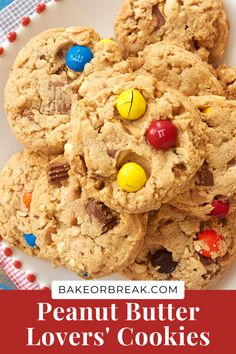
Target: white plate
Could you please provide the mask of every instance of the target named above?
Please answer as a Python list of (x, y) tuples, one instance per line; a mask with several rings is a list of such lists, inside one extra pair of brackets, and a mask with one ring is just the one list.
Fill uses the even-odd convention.
[[(113, 23), (118, 10), (123, 0), (60, 0), (60, 1), (49, 4), (46, 11), (39, 15), (33, 15), (31, 24), (28, 27), (19, 29), (16, 43), (5, 45), (6, 53), (0, 59), (0, 135), (0, 169), (6, 163), (11, 154), (22, 148), (15, 140), (8, 125), (4, 110), (3, 93), (10, 69), (19, 51), (26, 43), (31, 38), (46, 29), (54, 27), (79, 25), (93, 27), (104, 37), (109, 37), (113, 36)], [(70, 280), (79, 279), (76, 275), (62, 268), (54, 269), (44, 261), (29, 257), (14, 249), (14, 256), (23, 261), (23, 266), (24, 270), (35, 273), (39, 284), (50, 284), (52, 280)], [(236, 45), (234, 45), (234, 39), (236, 36), (236, 23), (235, 19), (236, 7), (236, 2), (233, 0), (225, 0), (227, 10), (230, 20), (231, 25), (230, 44), (225, 57), (225, 60), (228, 65), (236, 65)], [(214, 289), (236, 289), (236, 263), (218, 285)], [(120, 276), (114, 275), (105, 279), (120, 279)]]

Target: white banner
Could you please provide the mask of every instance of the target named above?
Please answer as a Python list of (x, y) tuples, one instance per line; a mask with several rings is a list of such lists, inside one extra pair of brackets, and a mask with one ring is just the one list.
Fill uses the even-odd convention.
[(184, 282), (180, 281), (134, 281), (130, 282), (126, 281), (90, 281), (86, 282), (82, 281), (52, 281), (52, 298), (55, 299), (124, 299), (137, 299), (141, 300), (146, 299), (184, 299), (185, 295), (185, 289)]

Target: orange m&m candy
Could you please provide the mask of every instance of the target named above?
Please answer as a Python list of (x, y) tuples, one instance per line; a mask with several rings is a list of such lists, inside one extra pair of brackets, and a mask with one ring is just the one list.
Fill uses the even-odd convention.
[(23, 196), (23, 203), (25, 204), (26, 208), (30, 209), (30, 207), (32, 199), (32, 192), (25, 192)]

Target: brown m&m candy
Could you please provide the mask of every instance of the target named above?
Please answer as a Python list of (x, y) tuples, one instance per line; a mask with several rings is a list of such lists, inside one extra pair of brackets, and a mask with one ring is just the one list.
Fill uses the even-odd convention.
[(160, 273), (164, 274), (168, 274), (172, 273), (175, 269), (178, 263), (179, 262), (175, 262), (172, 257), (172, 253), (165, 249), (160, 249), (162, 250), (158, 250), (155, 254), (152, 255), (151, 259), (151, 263), (154, 268), (159, 268), (156, 270)]

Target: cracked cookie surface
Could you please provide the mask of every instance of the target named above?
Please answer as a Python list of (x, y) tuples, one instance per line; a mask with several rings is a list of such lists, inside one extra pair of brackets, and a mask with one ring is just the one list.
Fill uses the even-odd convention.
[[(5, 107), (9, 122), (17, 139), (25, 145), (30, 150), (42, 151), (48, 153), (57, 153), (62, 152), (67, 136), (71, 112), (71, 103), (74, 91), (77, 92), (82, 81), (86, 71), (89, 72), (97, 68), (108, 65), (112, 65), (113, 61), (120, 60), (121, 54), (119, 47), (114, 42), (106, 43), (99, 42), (100, 38), (98, 34), (90, 28), (74, 27), (72, 28), (59, 28), (47, 30), (29, 41), (27, 45), (20, 51), (12, 69), (5, 91)], [(74, 44), (88, 46), (93, 51), (94, 57), (92, 61), (86, 65), (83, 73), (76, 72), (69, 69), (66, 64), (66, 53)]]
[(85, 278), (96, 278), (104, 276), (122, 269), (132, 262), (142, 246), (146, 228), (146, 215), (139, 215), (119, 214), (94, 198), (87, 198), (84, 194), (82, 189), (77, 179), (69, 172), (68, 165), (61, 155), (54, 161), (50, 163), (48, 171), (43, 173), (37, 181), (35, 191), (33, 195), (30, 217), (33, 229), (36, 235), (40, 249), (46, 253), (50, 252), (52, 258), (58, 256), (61, 264), (70, 270)]
[(194, 177), (184, 193), (180, 193), (177, 198), (170, 202), (173, 205), (192, 214), (202, 218), (209, 218), (215, 207), (226, 210), (218, 211), (220, 217), (221, 213), (226, 214), (228, 207), (235, 207), (236, 177), (236, 154), (235, 150), (236, 140), (236, 101), (228, 100), (223, 97), (211, 96), (204, 96), (200, 97), (192, 97), (191, 99), (201, 114), (202, 119), (205, 125), (204, 131), (207, 138), (206, 149), (206, 157), (203, 165)]
[[(159, 207), (165, 201), (169, 200), (180, 191), (193, 176), (202, 164), (204, 156), (204, 140), (200, 116), (188, 99), (176, 90), (163, 87), (153, 76), (142, 70), (125, 74), (118, 74), (112, 70), (105, 70), (90, 75), (84, 80), (79, 92), (83, 100), (75, 101), (73, 107), (71, 129), (68, 142), (65, 146), (65, 156), (75, 174), (78, 175), (88, 196), (93, 196), (119, 212), (139, 213), (148, 211)], [(167, 120), (175, 125), (178, 131), (178, 137), (176, 145), (166, 151), (155, 150), (149, 143), (146, 138), (147, 129), (154, 120)], [(130, 89), (139, 91), (147, 103), (147, 109), (141, 118), (133, 121), (123, 119), (116, 108), (117, 100), (121, 93)], [(117, 175), (123, 165), (130, 162), (137, 163), (144, 169), (147, 177), (147, 182), (143, 188), (135, 193), (130, 193), (122, 189), (117, 182)]]
[(149, 45), (143, 50), (145, 51), (139, 53), (140, 64), (139, 65), (150, 73), (159, 81), (163, 81), (169, 86), (178, 89), (187, 96), (198, 96), (210, 94), (219, 95), (223, 95), (223, 90), (221, 85), (215, 76), (215, 73), (212, 67), (192, 53), (174, 45), (166, 42), (161, 42)]
[[(150, 212), (149, 217), (147, 235), (144, 242), (144, 245), (135, 262), (125, 269), (124, 275), (133, 280), (179, 280), (184, 281), (187, 289), (201, 289), (208, 288), (220, 279), (235, 259), (236, 254), (235, 225), (235, 213), (230, 214), (224, 224), (220, 223), (217, 219), (212, 219), (206, 222), (200, 220), (168, 205), (163, 205), (158, 212)], [(209, 240), (203, 241), (199, 235), (212, 235), (218, 239), (217, 248), (210, 255), (202, 250), (210, 248), (206, 243)]]
[(170, 41), (192, 52), (199, 54), (201, 58), (210, 62), (216, 62), (222, 57), (227, 41), (229, 28), (228, 21), (221, 0), (126, 0), (122, 6), (116, 20), (115, 27), (116, 36), (126, 56), (133, 55), (144, 49), (147, 44), (159, 42), (163, 40)]

